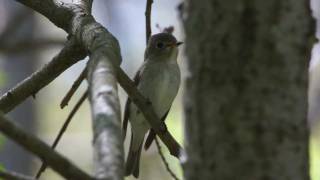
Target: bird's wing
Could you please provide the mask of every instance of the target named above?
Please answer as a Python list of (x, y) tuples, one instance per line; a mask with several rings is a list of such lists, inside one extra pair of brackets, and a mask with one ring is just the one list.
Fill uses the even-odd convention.
[[(126, 135), (127, 128), (129, 116), (130, 116), (130, 109), (129, 111), (130, 107), (131, 101), (129, 97), (128, 96), (125, 106), (124, 116), (122, 130), (123, 128), (123, 140), (125, 139)], [(137, 73), (136, 73), (133, 81), (136, 87), (139, 83), (141, 75), (141, 70), (138, 70)]]
[[(153, 129), (150, 129), (149, 133), (145, 142), (144, 149), (147, 150), (150, 146), (155, 138), (156, 134)], [(163, 121), (165, 121), (166, 118), (171, 108), (171, 106), (161, 119)]]

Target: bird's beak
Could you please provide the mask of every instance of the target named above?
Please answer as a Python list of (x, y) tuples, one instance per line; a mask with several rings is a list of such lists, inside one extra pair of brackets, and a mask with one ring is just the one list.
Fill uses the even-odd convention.
[(182, 44), (184, 43), (182, 42), (178, 42), (176, 43), (172, 43), (166, 45), (169, 47), (177, 47)]
[(183, 42), (178, 42), (177, 41), (176, 46), (179, 46), (183, 44)]

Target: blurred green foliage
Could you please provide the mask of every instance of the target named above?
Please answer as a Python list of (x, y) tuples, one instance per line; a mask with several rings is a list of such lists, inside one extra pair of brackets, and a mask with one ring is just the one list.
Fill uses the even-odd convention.
[(310, 144), (310, 166), (311, 164), (310, 175), (312, 180), (320, 180), (320, 143), (319, 139), (317, 139), (313, 137), (311, 137)]

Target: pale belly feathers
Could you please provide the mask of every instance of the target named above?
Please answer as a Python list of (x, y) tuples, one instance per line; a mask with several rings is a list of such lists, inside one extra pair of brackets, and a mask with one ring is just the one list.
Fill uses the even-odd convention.
[[(172, 63), (165, 62), (150, 62), (145, 64), (145, 68), (143, 68), (142, 77), (138, 86), (139, 91), (151, 102), (154, 109), (159, 118), (163, 117), (170, 108), (173, 101), (177, 94), (179, 88), (180, 82), (180, 71), (178, 66), (176, 62), (170, 62)], [(136, 107), (133, 102), (130, 107), (130, 115), (129, 120), (130, 118), (132, 128), (137, 132), (146, 132), (150, 128), (149, 124), (145, 119), (142, 113)], [(152, 63), (157, 63), (155, 64), (150, 64)]]

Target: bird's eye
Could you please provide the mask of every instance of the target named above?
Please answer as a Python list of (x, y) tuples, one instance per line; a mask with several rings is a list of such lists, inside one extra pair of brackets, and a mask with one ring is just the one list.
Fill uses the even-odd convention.
[(164, 48), (164, 43), (160, 42), (159, 41), (156, 45), (156, 47), (160, 49)]

